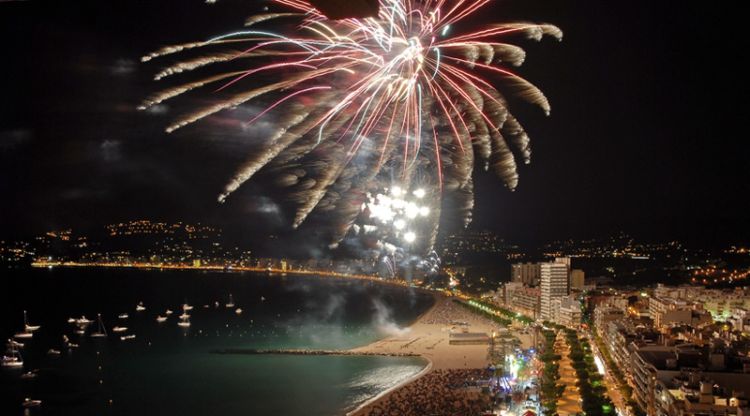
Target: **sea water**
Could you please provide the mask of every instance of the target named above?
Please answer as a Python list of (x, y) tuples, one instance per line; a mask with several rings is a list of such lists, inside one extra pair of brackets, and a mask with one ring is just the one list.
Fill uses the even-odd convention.
[[(295, 415), (339, 415), (424, 369), (425, 361), (411, 357), (217, 354), (221, 349), (282, 349), (286, 348), (345, 349), (367, 344), (388, 335), (388, 331), (407, 325), (432, 305), (432, 297), (416, 290), (358, 280), (222, 272), (58, 268), (3, 271), (1, 334), (7, 339), (23, 328), (23, 310), (27, 310), (30, 323), (43, 326), (31, 340), (23, 340), (24, 370), (0, 370), (0, 412), (4, 415), (24, 414), (21, 403), (25, 397), (43, 400), (42, 406), (29, 413), (43, 415)], [(75, 335), (75, 326), (67, 323), (68, 317), (79, 318), (82, 314), (94, 321), (84, 336)], [(176, 326), (184, 303), (192, 305), (189, 329)], [(102, 340), (87, 336), (96, 328), (99, 313), (110, 335)], [(164, 323), (156, 323), (156, 315), (164, 316), (167, 308), (175, 311)], [(66, 349), (62, 341), (63, 333), (79, 348)], [(126, 333), (112, 333), (112, 326), (128, 326)], [(21, 373), (34, 370), (37, 377), (22, 380)], [(62, 351), (58, 358), (48, 354), (49, 348)], [(134, 334), (136, 339), (121, 341), (120, 335)], [(134, 308), (141, 301), (147, 309), (139, 313)], [(231, 293), (236, 307), (226, 308)], [(121, 313), (128, 313), (129, 319), (117, 319)]]

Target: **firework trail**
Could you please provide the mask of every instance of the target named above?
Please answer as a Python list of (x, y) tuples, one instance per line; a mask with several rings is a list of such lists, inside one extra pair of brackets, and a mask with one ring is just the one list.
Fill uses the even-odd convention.
[[(549, 115), (550, 103), (540, 90), (508, 69), (522, 64), (526, 56), (522, 48), (502, 41), (522, 37), (539, 41), (545, 34), (560, 40), (563, 33), (554, 25), (526, 23), (498, 24), (453, 35), (452, 29), (492, 0), (380, 0), (378, 18), (329, 20), (306, 0), (271, 0), (281, 10), (248, 17), (245, 29), (204, 41), (164, 47), (142, 58), (143, 62), (179, 54), (188, 58), (168, 65), (155, 75), (156, 80), (184, 77), (191, 72), (204, 75), (154, 94), (140, 108), (145, 109), (197, 89), (213, 88), (220, 100), (179, 117), (165, 129), (169, 133), (215, 114), (254, 101), (267, 106), (246, 124), (250, 127), (262, 117), (273, 117), (276, 128), (260, 151), (249, 154), (218, 198), (222, 202), (261, 170), (271, 173), (295, 210), (293, 224), (296, 228), (312, 215), (317, 216), (333, 246), (342, 240), (372, 204), (372, 196), (390, 189), (420, 194), (420, 203), (430, 210), (414, 229), (399, 234), (405, 242), (427, 253), (434, 243), (441, 215), (457, 216), (465, 226), (471, 219), (474, 196), (472, 171), (476, 163), (495, 172), (511, 190), (518, 184), (517, 161), (529, 162), (531, 153), (527, 133), (509, 111), (508, 98), (494, 87), (502, 84), (505, 94), (531, 102)], [(207, 76), (208, 67), (218, 69)]]

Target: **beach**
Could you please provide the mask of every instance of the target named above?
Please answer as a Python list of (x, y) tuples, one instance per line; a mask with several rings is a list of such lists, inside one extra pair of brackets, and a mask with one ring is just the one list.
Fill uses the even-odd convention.
[(428, 361), (426, 368), (420, 373), (363, 404), (347, 415), (352, 416), (443, 414), (478, 414), (483, 404), (483, 398), (478, 390), (464, 387), (472, 381), (488, 377), (488, 345), (456, 345), (449, 342), (451, 333), (483, 333), (491, 336), (501, 328), (498, 324), (471, 312), (447, 296), (435, 294), (435, 305), (421, 316), (409, 327), (389, 337), (349, 351), (361, 353), (398, 354), (408, 353), (420, 356)]

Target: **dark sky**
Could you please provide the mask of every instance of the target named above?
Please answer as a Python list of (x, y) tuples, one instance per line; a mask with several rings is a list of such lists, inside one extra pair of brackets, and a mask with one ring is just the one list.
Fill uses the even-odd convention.
[[(529, 55), (520, 73), (543, 89), (552, 103), (552, 115), (546, 118), (535, 109), (521, 106), (514, 110), (532, 137), (533, 164), (521, 167), (519, 189), (511, 194), (494, 177), (479, 173), (475, 226), (492, 228), (513, 241), (538, 241), (552, 238), (602, 236), (620, 229), (642, 237), (662, 239), (675, 237), (714, 242), (748, 241), (750, 226), (747, 203), (750, 179), (746, 162), (750, 155), (745, 124), (747, 93), (746, 68), (740, 66), (749, 48), (739, 11), (675, 1), (497, 0), (481, 16), (488, 21), (528, 20), (553, 22), (565, 31), (564, 42), (522, 43)], [(264, 193), (249, 184), (232, 202), (220, 206), (214, 200), (246, 149), (242, 138), (216, 128), (217, 123), (196, 127), (191, 134), (166, 135), (162, 132), (171, 115), (135, 112), (138, 102), (159, 87), (150, 79), (159, 66), (141, 64), (138, 57), (163, 45), (196, 40), (241, 28), (244, 18), (260, 9), (262, 2), (227, 0), (209, 6), (198, 0), (33, 1), (0, 3), (0, 31), (3, 59), (0, 69), (0, 236), (24, 234), (52, 228), (94, 228), (111, 221), (139, 218), (202, 220), (253, 232), (262, 224), (263, 232), (287, 222), (266, 208)]]

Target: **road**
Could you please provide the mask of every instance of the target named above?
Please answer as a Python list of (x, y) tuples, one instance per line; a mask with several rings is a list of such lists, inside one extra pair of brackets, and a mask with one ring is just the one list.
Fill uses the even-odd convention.
[(586, 336), (592, 348), (592, 351), (596, 357), (600, 360), (601, 364), (605, 369), (604, 373), (604, 384), (607, 389), (607, 393), (615, 406), (616, 411), (618, 415), (623, 415), (628, 416), (631, 414), (630, 409), (626, 401), (623, 397), (620, 391), (618, 382), (611, 371), (606, 370), (607, 364), (602, 353), (600, 352), (597, 344), (594, 338), (591, 334), (587, 333)]

